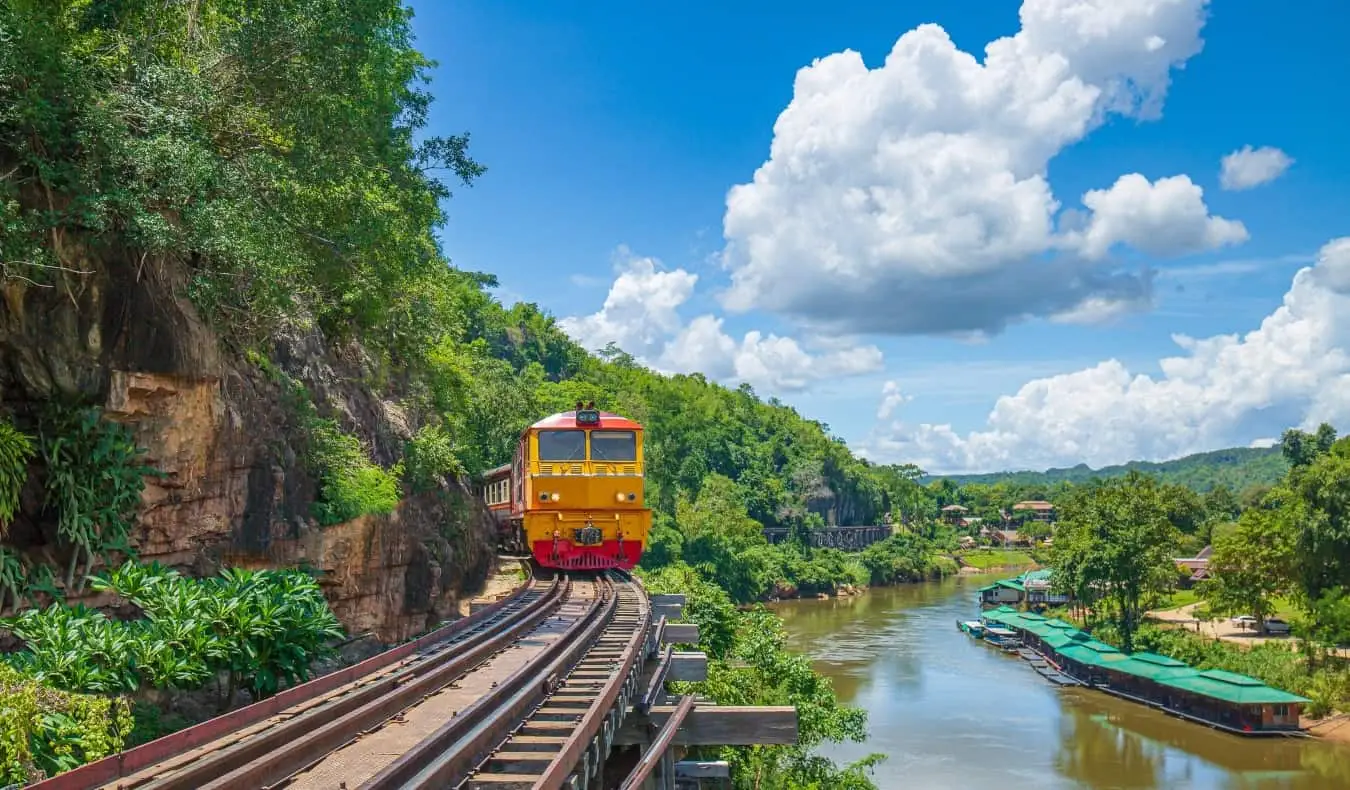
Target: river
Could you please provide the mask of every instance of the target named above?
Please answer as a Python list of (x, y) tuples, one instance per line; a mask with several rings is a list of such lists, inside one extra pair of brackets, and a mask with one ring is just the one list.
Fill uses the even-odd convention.
[(882, 790), (984, 790), (1050, 790), (1059, 788), (1205, 790), (1350, 790), (1350, 747), (1309, 739), (1243, 738), (1184, 721), (1087, 689), (1057, 689), (1021, 661), (968, 638), (956, 628), (956, 620), (977, 616), (976, 589), (988, 581), (977, 577), (958, 577), (939, 582), (876, 589), (856, 598), (791, 601), (773, 605), (788, 628), (793, 649), (811, 656), (818, 670), (830, 677), (841, 700), (868, 710), (869, 741), (862, 744), (828, 744), (819, 752), (844, 763), (877, 751), (889, 755), (873, 775)]

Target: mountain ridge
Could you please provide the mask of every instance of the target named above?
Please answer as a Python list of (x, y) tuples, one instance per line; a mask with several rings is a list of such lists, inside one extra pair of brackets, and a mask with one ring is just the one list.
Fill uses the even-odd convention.
[(1123, 476), (1130, 471), (1138, 471), (1158, 477), (1164, 481), (1178, 483), (1203, 491), (1222, 485), (1236, 491), (1254, 485), (1271, 485), (1280, 479), (1289, 467), (1278, 446), (1265, 448), (1237, 447), (1192, 454), (1167, 461), (1134, 461), (1093, 469), (1084, 463), (1071, 467), (1053, 468), (1042, 471), (1027, 470), (955, 475), (925, 475), (920, 481), (925, 484), (945, 479), (961, 485), (1007, 483), (1017, 485), (1080, 483), (1091, 479)]

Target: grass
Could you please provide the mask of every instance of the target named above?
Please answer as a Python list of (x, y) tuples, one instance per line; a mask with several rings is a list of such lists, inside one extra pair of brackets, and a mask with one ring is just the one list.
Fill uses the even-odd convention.
[(1180, 589), (1174, 591), (1164, 598), (1162, 602), (1156, 608), (1157, 611), (1164, 611), (1176, 609), (1191, 604), (1196, 603), (1202, 600), (1195, 589)]
[(975, 549), (959, 552), (958, 556), (964, 564), (981, 570), (1004, 567), (1010, 567), (1031, 566), (1036, 564), (1034, 558), (1027, 552), (1018, 550), (998, 549)]

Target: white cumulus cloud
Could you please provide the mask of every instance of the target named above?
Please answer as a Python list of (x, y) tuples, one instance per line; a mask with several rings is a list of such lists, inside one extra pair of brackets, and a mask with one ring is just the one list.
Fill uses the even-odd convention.
[[(914, 462), (931, 471), (982, 471), (1006, 469), (1039, 469), (1085, 462), (1095, 467), (1137, 459), (1160, 459), (1252, 442), (1252, 437), (1270, 437), (1288, 426), (1350, 421), (1350, 236), (1325, 244), (1312, 266), (1298, 270), (1281, 305), (1251, 332), (1198, 339), (1180, 335), (1173, 336), (1182, 353), (1159, 361), (1161, 376), (1133, 373), (1114, 358), (1080, 371), (1029, 381), (1016, 393), (998, 398), (984, 429), (961, 436), (948, 425), (908, 425), (898, 419), (883, 423), (866, 442), (865, 454), (883, 460)], [(881, 393), (885, 412), (894, 387)]]
[(669, 373), (701, 373), (723, 383), (745, 382), (771, 393), (799, 391), (818, 381), (868, 373), (882, 369), (882, 352), (872, 345), (853, 345), (837, 341), (813, 354), (792, 338), (750, 330), (739, 341), (723, 330), (723, 319), (710, 314), (698, 316), (686, 324), (677, 311), (693, 294), (699, 276), (680, 268), (666, 270), (656, 258), (635, 256), (622, 247), (616, 259), (617, 275), (600, 310), (590, 315), (564, 318), (559, 322), (562, 329), (587, 349), (599, 350), (612, 342), (647, 366)]
[(1295, 161), (1279, 148), (1266, 146), (1255, 150), (1250, 144), (1223, 157), (1221, 161), (1220, 183), (1224, 190), (1246, 190), (1270, 182), (1280, 177)]
[(939, 25), (923, 25), (900, 36), (880, 67), (868, 69), (859, 53), (849, 50), (822, 58), (797, 72), (792, 100), (776, 121), (769, 157), (748, 182), (729, 191), (723, 229), (727, 244), (722, 257), (733, 278), (723, 302), (731, 310), (767, 309), (838, 332), (990, 333), (1027, 316), (1070, 316), (1080, 322), (1150, 303), (1150, 279), (1144, 273), (1120, 271), (1106, 253), (1117, 243), (1140, 246), (1155, 254), (1182, 254), (1245, 240), (1242, 224), (1210, 216), (1198, 188), (1184, 175), (1151, 182), (1139, 175), (1124, 176), (1112, 187), (1083, 195), (1084, 209), (1063, 212), (1046, 178), (1050, 159), (1116, 114), (1145, 119), (1158, 115), (1174, 69), (1199, 51), (1207, 0), (1023, 0), (1019, 33), (988, 43), (983, 61), (958, 49)]

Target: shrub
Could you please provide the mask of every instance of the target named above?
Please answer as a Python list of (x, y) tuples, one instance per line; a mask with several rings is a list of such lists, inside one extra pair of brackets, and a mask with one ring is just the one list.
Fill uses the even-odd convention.
[(429, 425), (421, 428), (405, 447), (404, 468), (405, 477), (412, 491), (420, 493), (438, 488), (446, 477), (462, 475), (465, 470), (458, 457), (453, 438), (443, 426)]
[(327, 653), (327, 642), (343, 633), (314, 579), (301, 571), (250, 571), (230, 569), (211, 579), (193, 580), (160, 566), (127, 563), (113, 571), (91, 578), (95, 589), (111, 592), (145, 612), (145, 619), (119, 622), (86, 607), (54, 604), (43, 610), (30, 610), (0, 624), (27, 642), (27, 650), (7, 656), (7, 661), (45, 683), (71, 691), (105, 693), (131, 692), (141, 688), (196, 689), (222, 672), (228, 673), (229, 685), (223, 704), (232, 700), (236, 689), (245, 688), (257, 700), (274, 694), (283, 682), (296, 683), (308, 677), (310, 663)]
[(0, 663), (0, 782), (22, 784), (48, 777), (121, 750), (133, 725), (126, 700), (60, 691), (46, 686), (8, 666)]
[(0, 421), (0, 537), (4, 536), (8, 526), (18, 509), (20, 494), (27, 476), (27, 464), (34, 454), (34, 448), (29, 437), (16, 429), (13, 425), (6, 421)]
[(392, 473), (372, 463), (359, 439), (343, 432), (334, 420), (316, 418), (310, 423), (311, 463), (319, 477), (320, 484), (319, 499), (312, 510), (319, 523), (325, 526), (342, 523), (363, 515), (391, 513), (398, 505), (401, 495), (397, 468)]

